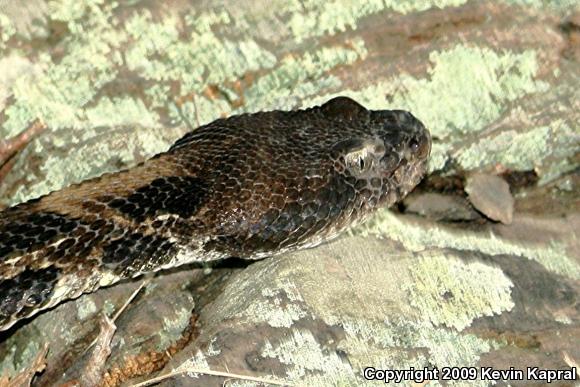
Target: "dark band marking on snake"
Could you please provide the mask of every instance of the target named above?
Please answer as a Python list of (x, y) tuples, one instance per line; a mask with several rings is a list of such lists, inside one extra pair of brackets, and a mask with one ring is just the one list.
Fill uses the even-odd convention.
[(392, 205), (416, 186), (424, 174), (431, 145), (430, 135), (421, 122), (408, 112), (397, 110), (370, 111), (349, 98), (339, 96), (321, 106), (303, 110), (262, 112), (220, 119), (186, 134), (168, 150), (131, 169), (101, 176), (10, 208), (0, 213), (0, 330), (7, 329), (17, 321), (71, 298), (140, 274), (193, 262), (211, 261), (234, 256), (247, 259), (257, 259), (297, 249), (315, 246), (336, 236), (347, 227), (365, 220), (375, 209)]

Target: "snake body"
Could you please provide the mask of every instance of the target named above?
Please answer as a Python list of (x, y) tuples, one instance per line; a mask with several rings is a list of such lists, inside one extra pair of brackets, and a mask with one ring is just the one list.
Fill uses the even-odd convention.
[(131, 169), (98, 177), (13, 207), (0, 213), (0, 330), (7, 329), (19, 320), (71, 298), (137, 275), (196, 261), (211, 261), (233, 256), (248, 259), (257, 259), (296, 249), (314, 246), (333, 237), (352, 224), (363, 221), (377, 208), (391, 205), (406, 195), (423, 177), (431, 145), (430, 135), (420, 121), (405, 111), (369, 110), (347, 97), (337, 97), (320, 106), (303, 110), (261, 112), (220, 119), (186, 134), (168, 150)]

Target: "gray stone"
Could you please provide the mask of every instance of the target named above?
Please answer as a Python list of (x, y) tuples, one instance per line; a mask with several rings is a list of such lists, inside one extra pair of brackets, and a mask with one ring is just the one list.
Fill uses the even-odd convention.
[(419, 194), (411, 194), (403, 201), (406, 207), (405, 211), (411, 213), (415, 213), (434, 220), (451, 221), (471, 221), (481, 217), (473, 209), (465, 198), (454, 195), (447, 195), (436, 193), (423, 193)]
[(492, 220), (499, 221), (505, 224), (510, 224), (513, 218), (514, 204), (514, 199), (511, 194), (508, 183), (498, 176), (478, 173), (471, 176), (467, 179), (465, 190), (468, 194), (469, 199), (475, 208)]

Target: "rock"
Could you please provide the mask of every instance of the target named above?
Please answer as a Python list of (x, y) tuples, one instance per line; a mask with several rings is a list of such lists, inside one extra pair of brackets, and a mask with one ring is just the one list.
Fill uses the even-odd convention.
[[(166, 371), (193, 366), (224, 372), (224, 363), (232, 373), (272, 378), (300, 385), (364, 385), (363, 370), (365, 366), (402, 368), (432, 366), (442, 367), (451, 359), (445, 356), (438, 358), (440, 334), (457, 341), (457, 364), (468, 365), (471, 356), (489, 351), (496, 344), (460, 333), (474, 319), (509, 311), (514, 307), (510, 295), (513, 282), (492, 264), (467, 260), (450, 251), (414, 255), (392, 241), (370, 237), (347, 237), (321, 247), (259, 262), (234, 276), (214, 302), (206, 306), (199, 321), (201, 328), (198, 338), (167, 364)], [(166, 385), (191, 385), (192, 379), (176, 378)], [(210, 385), (212, 378), (202, 375), (192, 380), (201, 385)], [(415, 358), (417, 351), (424, 355)]]
[(492, 220), (499, 221), (505, 224), (511, 224), (513, 217), (514, 203), (514, 199), (510, 192), (509, 186), (506, 181), (499, 177), (494, 175), (484, 174), (474, 174), (468, 178), (465, 190), (468, 194), (469, 199), (475, 208)]
[[(495, 244), (498, 250), (474, 254), (477, 244), (466, 240), (452, 249), (444, 247), (467, 238), (486, 238), (490, 233), (445, 228), (428, 221), (415, 221), (403, 216), (391, 216), (386, 221), (399, 222), (404, 231), (397, 240), (390, 240), (388, 235), (398, 238), (396, 233), (385, 230), (382, 238), (349, 236), (313, 249), (261, 261), (233, 275), (217, 298), (200, 310), (199, 335), (169, 362), (160, 375), (176, 370), (184, 370), (184, 376), (166, 380), (165, 386), (219, 385), (224, 379), (204, 374), (204, 370), (225, 372), (280, 381), (300, 385), (325, 386), (343, 385), (350, 386), (365, 385), (363, 371), (365, 367), (400, 369), (455, 366), (460, 367), (476, 367), (489, 364), (499, 368), (517, 350), (519, 364), (548, 368), (565, 366), (561, 357), (555, 358), (542, 350), (553, 345), (577, 357), (580, 351), (570, 339), (577, 334), (580, 320), (572, 309), (580, 292), (577, 280), (561, 276), (535, 260), (514, 253), (521, 249), (514, 240), (510, 246), (505, 239)], [(431, 224), (439, 240), (416, 239), (411, 229)], [(557, 332), (562, 332), (563, 339), (556, 339)], [(425, 243), (422, 248), (412, 243)], [(560, 325), (565, 319), (570, 324)]]
[(410, 194), (404, 201), (406, 212), (418, 214), (434, 220), (449, 221), (469, 221), (477, 219), (480, 217), (471, 207), (464, 198), (454, 195), (447, 195), (436, 193), (423, 193), (419, 194)]

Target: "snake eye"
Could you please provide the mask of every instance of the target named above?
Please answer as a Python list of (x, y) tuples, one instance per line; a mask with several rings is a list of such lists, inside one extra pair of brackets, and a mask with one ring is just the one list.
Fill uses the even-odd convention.
[(372, 169), (374, 155), (363, 148), (359, 150), (351, 152), (345, 155), (344, 160), (347, 167), (354, 175), (359, 175), (367, 173), (368, 171)]
[(375, 170), (378, 163), (385, 153), (385, 146), (383, 140), (378, 138), (355, 138), (342, 141), (334, 145), (333, 150), (340, 161), (354, 177), (362, 175), (367, 176), (370, 172)]

